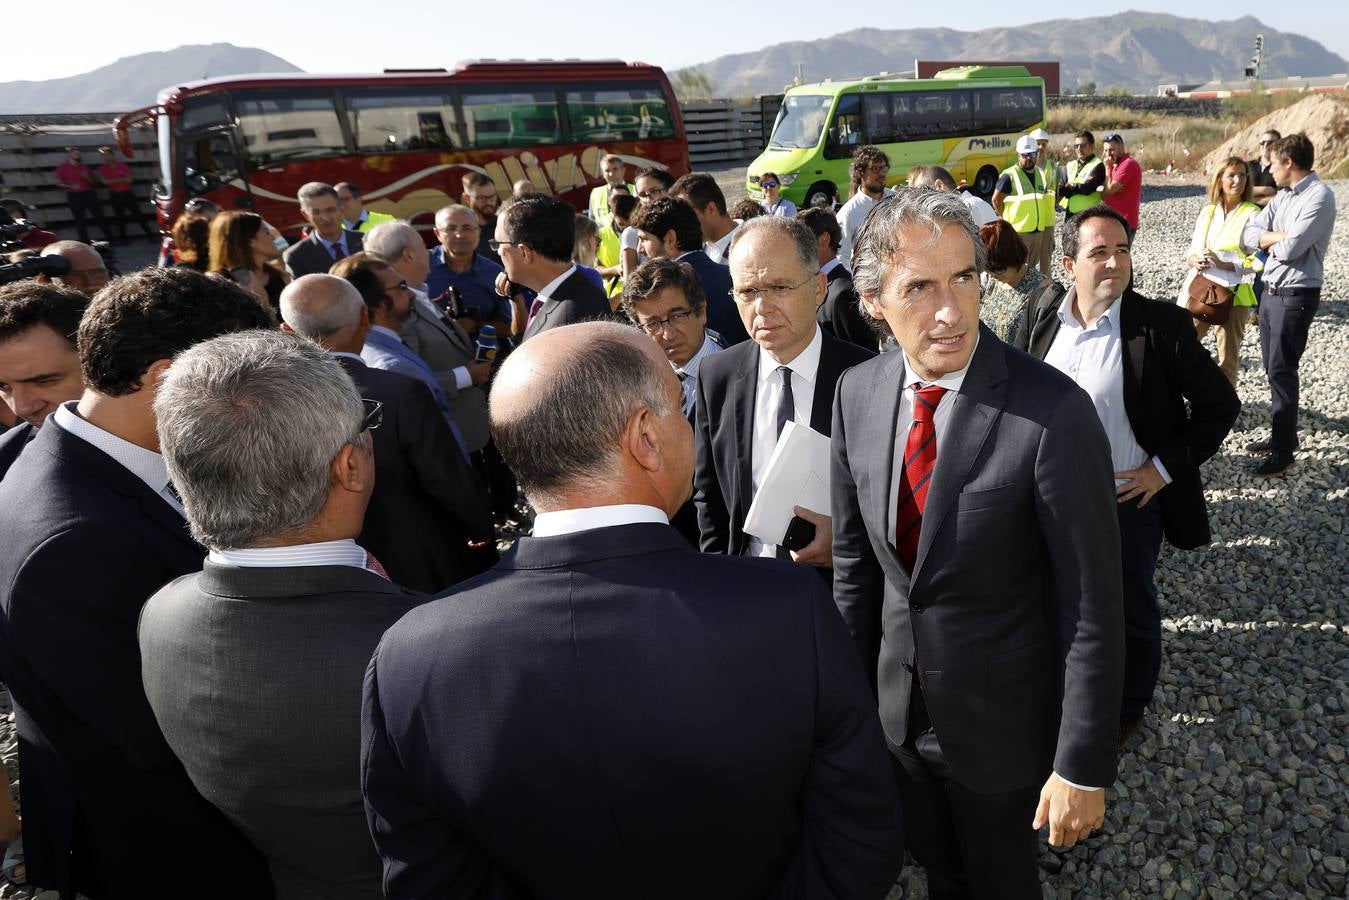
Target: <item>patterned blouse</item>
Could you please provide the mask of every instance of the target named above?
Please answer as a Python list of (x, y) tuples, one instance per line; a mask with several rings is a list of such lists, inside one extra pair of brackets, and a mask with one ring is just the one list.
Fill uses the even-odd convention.
[(981, 301), (979, 318), (1004, 342), (1011, 344), (1019, 328), (1023, 326), (1023, 320), (1028, 299), (1038, 288), (1048, 280), (1036, 267), (1028, 266), (1025, 273), (1015, 286), (1010, 286), (990, 276)]

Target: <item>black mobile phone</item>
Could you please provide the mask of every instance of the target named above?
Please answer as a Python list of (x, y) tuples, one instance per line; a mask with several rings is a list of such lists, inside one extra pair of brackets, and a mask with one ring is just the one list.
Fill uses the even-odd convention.
[(814, 540), (816, 532), (815, 525), (798, 516), (793, 516), (781, 541), (780, 546), (787, 550), (798, 551), (802, 549)]

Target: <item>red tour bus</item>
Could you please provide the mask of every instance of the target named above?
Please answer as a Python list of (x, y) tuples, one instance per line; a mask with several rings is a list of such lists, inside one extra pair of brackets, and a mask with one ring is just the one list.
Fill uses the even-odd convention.
[(361, 188), (366, 207), (429, 227), (436, 209), (459, 199), (466, 172), (486, 173), (504, 199), (521, 178), (584, 209), (592, 187), (603, 181), (599, 163), (606, 153), (618, 153), (629, 163), (628, 178), (645, 165), (663, 166), (677, 176), (689, 170), (688, 148), (679, 108), (663, 70), (646, 64), (615, 61), (487, 61), (462, 64), (453, 70), (395, 71), (364, 75), (283, 74), (216, 78), (163, 89), (156, 105), (125, 114), (113, 125), (120, 149), (130, 156), (130, 127), (156, 127), (161, 167), (154, 195), (160, 228), (167, 235), (186, 200), (205, 196), (223, 209), (253, 209), (293, 240), (305, 225), (295, 194), (308, 181), (351, 182)]

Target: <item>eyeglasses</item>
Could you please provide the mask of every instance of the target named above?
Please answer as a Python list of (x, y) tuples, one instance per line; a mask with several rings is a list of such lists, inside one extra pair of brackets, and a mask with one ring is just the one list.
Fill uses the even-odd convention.
[(647, 334), (653, 336), (661, 332), (668, 326), (677, 329), (687, 321), (694, 312), (690, 309), (681, 309), (671, 312), (665, 319), (649, 319), (638, 322), (638, 327)]
[(1273, 144), (1275, 142), (1275, 138), (1270, 140), (1261, 140), (1258, 142), (1259, 146), (1265, 146)]
[(469, 194), (470, 200), (478, 202), (486, 202), (490, 200), (498, 200), (498, 195), (494, 192), (491, 193)]
[(493, 253), (499, 253), (502, 246), (510, 245), (511, 246), (529, 246), (521, 242), (507, 241), (500, 241), (493, 239), (488, 241), (488, 245)]
[(1091, 148), (1093, 144), (1080, 142), (1076, 142), (1072, 145), (1077, 149)]
[(364, 409), (362, 422), (357, 434), (378, 429), (382, 423), (382, 403), (376, 400), (361, 398)]
[(640, 192), (636, 196), (641, 200), (648, 200), (657, 198), (665, 195), (667, 192), (667, 188), (653, 188), (648, 191)]
[(890, 168), (887, 164), (876, 163), (867, 167), (866, 171), (868, 172), (882, 174), (888, 174)]
[(801, 287), (819, 275), (816, 271), (800, 282), (792, 285), (778, 284), (773, 284), (760, 288), (734, 288), (728, 294), (737, 302), (747, 305), (753, 303), (762, 296), (767, 296), (778, 302), (785, 300), (791, 292)]
[(385, 292), (394, 291), (400, 291), (410, 293), (411, 289), (407, 281), (405, 280), (401, 280), (396, 284), (385, 288)]
[(1021, 153), (1019, 154), (1022, 158), (1033, 159), (1037, 158), (1039, 154), (1038, 151), (1033, 151), (1026, 153)]
[(779, 183), (775, 181), (763, 181), (760, 186), (765, 190), (779, 187)]

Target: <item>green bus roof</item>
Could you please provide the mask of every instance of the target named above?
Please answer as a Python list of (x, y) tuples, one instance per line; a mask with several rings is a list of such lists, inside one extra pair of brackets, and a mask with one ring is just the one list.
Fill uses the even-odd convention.
[(921, 89), (937, 81), (947, 82), (952, 81), (972, 82), (983, 81), (1005, 81), (1017, 79), (1030, 79), (1034, 76), (1023, 66), (965, 66), (941, 70), (931, 79), (900, 78), (889, 75), (874, 75), (852, 80), (819, 82), (792, 87), (786, 92), (790, 94), (835, 94), (847, 89), (858, 88), (864, 89), (882, 87), (899, 90), (912, 89)]

